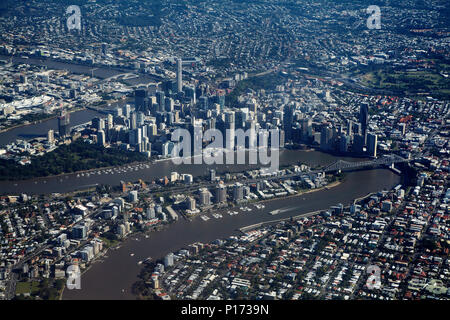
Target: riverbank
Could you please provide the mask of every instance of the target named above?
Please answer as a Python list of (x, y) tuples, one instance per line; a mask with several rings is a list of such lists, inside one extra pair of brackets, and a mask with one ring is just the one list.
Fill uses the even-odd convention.
[[(16, 125), (0, 130), (0, 134), (9, 132), (9, 131), (20, 128), (28, 126), (35, 125), (54, 119), (58, 117), (58, 115), (53, 115), (42, 119), (26, 123), (24, 123)], [(78, 107), (80, 108), (76, 108), (68, 110), (69, 112), (70, 113), (82, 111), (88, 109), (85, 107)]]
[[(269, 213), (280, 208), (282, 212), (275, 219), (283, 219), (306, 214), (320, 210), (326, 210), (340, 202), (345, 206), (351, 205), (355, 199), (365, 196), (370, 193), (388, 190), (399, 184), (400, 180), (399, 176), (386, 169), (373, 169), (371, 170), (361, 170), (347, 173), (344, 181), (332, 188), (304, 194), (300, 196), (273, 200), (265, 202), (265, 208), (259, 209), (255, 208), (250, 212), (236, 208), (239, 213), (234, 215), (223, 214), (222, 218), (216, 218), (209, 214), (210, 220), (204, 221), (199, 217), (191, 221), (181, 219), (162, 230), (150, 233), (148, 238), (140, 237), (139, 241), (134, 241), (135, 235), (123, 242), (119, 249), (109, 251), (108, 258), (101, 263), (95, 263), (87, 272), (83, 274), (81, 290), (66, 290), (63, 296), (63, 300), (94, 299), (111, 299), (116, 300), (129, 299), (133, 300), (137, 298), (131, 294), (131, 285), (138, 280), (138, 276), (143, 267), (137, 263), (151, 256), (154, 260), (159, 259), (171, 252), (175, 252), (197, 242), (208, 243), (217, 239), (224, 239), (230, 236), (240, 234), (239, 229), (248, 226), (264, 222), (275, 220)], [(131, 252), (135, 256), (130, 256)]]
[[(120, 248), (128, 241), (133, 238), (144, 236), (149, 236), (163, 230), (170, 229), (175, 224), (180, 223), (178, 221), (163, 225), (162, 225), (157, 228), (153, 228), (152, 230), (144, 231), (140, 231), (129, 234), (126, 238), (122, 239), (119, 243), (113, 246), (107, 248), (101, 255), (97, 257), (91, 262), (89, 264), (87, 268), (83, 270), (82, 275), (89, 271), (94, 265), (100, 261), (100, 258), (106, 256), (108, 252), (112, 250), (116, 250)], [(272, 199), (262, 200), (250, 203), (255, 204), (263, 203), (268, 204), (276, 201), (285, 200), (320, 191), (329, 190), (340, 185), (343, 181), (336, 181), (326, 186), (319, 188), (306, 192), (294, 195)], [(227, 208), (216, 210), (220, 212), (228, 209)], [(273, 223), (279, 220), (273, 220), (275, 221), (264, 222), (267, 223)], [(185, 221), (194, 222), (193, 218)], [(162, 257), (155, 257), (158, 259)], [(198, 216), (194, 217), (198, 219)], [(299, 216), (304, 216), (304, 214)], [(285, 218), (284, 220), (290, 218)], [(241, 230), (242, 228), (237, 230)]]
[(108, 167), (113, 167), (118, 165), (123, 166), (131, 163), (147, 161), (148, 157), (140, 153), (120, 150), (119, 148), (104, 148), (94, 143), (89, 143), (79, 139), (67, 145), (61, 144), (55, 151), (50, 152), (38, 157), (33, 157), (30, 164), (23, 166), (11, 160), (0, 160), (0, 180), (17, 182), (18, 179), (27, 180), (45, 177), (49, 179), (62, 174), (66, 175), (75, 173), (79, 171), (97, 169)]
[[(179, 223), (177, 222), (179, 221), (164, 225), (159, 228), (155, 228), (151, 230), (145, 231), (140, 231), (133, 233), (129, 234), (126, 238), (122, 239), (119, 243), (113, 246), (108, 247), (103, 253), (90, 262), (87, 268), (82, 271), (81, 275), (83, 275), (89, 271), (93, 266), (95, 264), (102, 260), (99, 258), (106, 256), (109, 251), (118, 249), (127, 241), (131, 239), (129, 238), (144, 236), (146, 235), (149, 236), (154, 233), (163, 229), (171, 228), (173, 224)], [(276, 201), (292, 198), (299, 197), (303, 195), (330, 189), (338, 186), (344, 181), (336, 181), (326, 186), (319, 188), (310, 190), (294, 195), (272, 199), (263, 200), (251, 202), (251, 204), (267, 203), (266, 204)], [(268, 224), (283, 220), (290, 219), (285, 217), (285, 219), (277, 220), (266, 222), (263, 224)], [(198, 218), (198, 215), (193, 218), (186, 220), (192, 223), (194, 218)], [(246, 227), (239, 229), (242, 233), (243, 231), (241, 230), (247, 228)], [(217, 210), (220, 211), (226, 210), (226, 208)], [(309, 213), (304, 214), (299, 216), (309, 215)], [(253, 225), (254, 228), (258, 227), (257, 225)], [(63, 293), (61, 294), (60, 299), (62, 299)], [(157, 257), (158, 259), (162, 257)], [(64, 292), (65, 288), (64, 287), (63, 292)]]
[(278, 198), (267, 199), (254, 202), (251, 203), (266, 203), (277, 200), (282, 199), (287, 199), (299, 197), (303, 195), (304, 195), (321, 191), (325, 190), (329, 190), (332, 188), (339, 186), (343, 181), (336, 181), (334, 182), (322, 187), (303, 191), (299, 193)]
[[(119, 243), (113, 246), (107, 248), (100, 256), (96, 257), (93, 261), (89, 263), (88, 267), (82, 271), (81, 275), (83, 275), (89, 271), (94, 265), (102, 260), (99, 258), (106, 256), (108, 252), (112, 250), (116, 250), (120, 248), (128, 241), (133, 238), (144, 236), (149, 236), (159, 231), (173, 227), (173, 225), (178, 223), (178, 221), (163, 225), (158, 228), (153, 228), (152, 230), (144, 231), (140, 231), (133, 233), (129, 234), (126, 238), (122, 239)], [(269, 204), (276, 201), (285, 200), (303, 196), (303, 195), (332, 189), (340, 185), (344, 181), (336, 181), (328, 185), (320, 188), (314, 189), (297, 194), (284, 197), (263, 200), (257, 201), (250, 203), (253, 205), (261, 203)], [(278, 221), (286, 220), (291, 218), (284, 218), (263, 223), (266, 224), (275, 223)], [(197, 216), (191, 219), (186, 220), (193, 224), (195, 218), (199, 218)], [(311, 213), (307, 213), (294, 217), (294, 219), (298, 217), (303, 216), (310, 214)], [(228, 209), (224, 208), (216, 211), (220, 212)], [(259, 226), (254, 225), (254, 229)], [(156, 259), (160, 259), (162, 257), (156, 257)], [(237, 230), (240, 231), (246, 227)]]

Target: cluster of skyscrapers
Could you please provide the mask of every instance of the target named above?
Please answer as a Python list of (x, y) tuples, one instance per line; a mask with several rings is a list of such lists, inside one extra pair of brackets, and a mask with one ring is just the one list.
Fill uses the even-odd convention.
[[(195, 146), (203, 146), (212, 141), (204, 141), (203, 133), (209, 129), (218, 129), (224, 137), (223, 146), (234, 150), (237, 143), (242, 147), (258, 146), (258, 132), (262, 129), (267, 130), (276, 129), (279, 134), (279, 146), (284, 147), (285, 143), (319, 145), (322, 151), (344, 154), (350, 153), (365, 156), (377, 157), (377, 135), (368, 132), (369, 106), (364, 103), (360, 106), (359, 121), (348, 120), (345, 125), (329, 123), (313, 123), (308, 111), (294, 103), (287, 102), (283, 105), (274, 107), (266, 106), (262, 109), (255, 99), (248, 100), (238, 108), (225, 107), (225, 91), (221, 89), (210, 90), (209, 86), (204, 83), (183, 85), (183, 60), (178, 57), (175, 61), (176, 75), (175, 79), (167, 79), (158, 84), (151, 84), (136, 88), (134, 94), (134, 108), (128, 104), (108, 115), (106, 119), (96, 118), (92, 121), (92, 127), (95, 131), (96, 140), (99, 145), (105, 146), (115, 143), (121, 148), (147, 154), (150, 158), (152, 153), (164, 157), (170, 157), (175, 146), (171, 136), (174, 129), (181, 128), (188, 130), (191, 136), (191, 154), (196, 154)], [(62, 114), (58, 119), (60, 137), (68, 134), (70, 119), (69, 114)], [(235, 132), (240, 129), (251, 134), (240, 143)]]
[(337, 129), (335, 126), (328, 124), (322, 125), (320, 136), (320, 146), (322, 150), (341, 153), (342, 154), (351, 153), (359, 155), (366, 155), (372, 157), (377, 157), (377, 135), (372, 133), (368, 133), (369, 109), (369, 105), (364, 103), (360, 106), (359, 123), (355, 123), (349, 119), (347, 122), (347, 128), (340, 126)]
[(352, 154), (364, 156), (377, 157), (377, 136), (373, 133), (369, 133), (368, 125), (369, 121), (369, 105), (365, 103), (361, 104), (358, 117), (360, 121), (356, 122), (348, 119), (346, 125), (327, 123), (318, 124), (312, 122), (311, 118), (300, 113), (296, 113), (295, 105), (286, 105), (283, 109), (283, 126), (285, 133), (286, 142), (316, 144), (320, 145), (320, 149), (324, 151), (342, 154)]

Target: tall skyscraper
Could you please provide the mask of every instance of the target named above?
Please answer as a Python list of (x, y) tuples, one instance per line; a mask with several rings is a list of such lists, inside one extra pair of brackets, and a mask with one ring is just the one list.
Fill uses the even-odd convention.
[(326, 125), (323, 125), (321, 129), (321, 134), (320, 139), (321, 137), (320, 144), (320, 148), (323, 150), (327, 151), (331, 151), (333, 148), (334, 143), (333, 139), (334, 133), (334, 128), (331, 128)]
[(104, 130), (105, 128), (105, 123), (104, 119), (102, 119), (98, 117), (92, 119), (92, 125), (97, 131)]
[(156, 124), (152, 123), (147, 126), (147, 135), (149, 138), (153, 137), (157, 135), (157, 128)]
[(127, 104), (123, 107), (122, 114), (128, 119), (130, 116), (131, 110), (131, 106), (128, 104)]
[(342, 153), (347, 153), (349, 148), (350, 142), (350, 135), (342, 134), (341, 135), (339, 141), (339, 151)]
[(187, 205), (188, 209), (192, 211), (195, 210), (196, 210), (196, 202), (194, 198), (192, 197), (188, 197), (187, 200)]
[(164, 259), (164, 265), (166, 268), (172, 266), (173, 266), (174, 262), (174, 254), (172, 253), (170, 253), (166, 255)]
[(114, 119), (112, 114), (108, 114), (107, 119), (107, 129), (110, 130), (113, 128), (114, 124)]
[(197, 101), (196, 96), (196, 91), (194, 87), (186, 87), (184, 91), (185, 92), (185, 96), (186, 98), (190, 98), (193, 104), (196, 104)]
[(303, 118), (301, 121), (301, 138), (303, 141), (307, 141), (308, 139), (312, 134), (312, 119), (310, 118)]
[(194, 156), (201, 156), (202, 152), (201, 148), (202, 144), (203, 134), (202, 124), (202, 120), (197, 120), (193, 117), (190, 124), (189, 125), (189, 132), (191, 136), (191, 154)]
[(136, 112), (132, 112), (130, 115), (130, 129), (133, 130), (137, 128), (137, 116)]
[(176, 61), (176, 66), (177, 70), (176, 74), (177, 88), (177, 93), (178, 93), (182, 92), (183, 88), (182, 81), (182, 59), (180, 58), (179, 57)]
[(106, 135), (104, 131), (103, 130), (99, 130), (97, 133), (97, 144), (104, 147), (106, 143)]
[(367, 103), (363, 103), (360, 107), (360, 121), (362, 133), (362, 135), (364, 138), (364, 144), (366, 143), (367, 135), (367, 130), (369, 118), (369, 106)]
[(58, 118), (58, 126), (59, 136), (62, 137), (63, 137), (69, 134), (70, 128), (70, 113), (66, 113), (64, 110)]
[(353, 144), (352, 149), (353, 147), (353, 152), (360, 154), (363, 154), (364, 150), (364, 136), (363, 136), (359, 134), (354, 136)]
[(350, 136), (354, 135), (353, 134), (353, 122), (352, 120), (348, 120), (347, 127), (347, 134)]
[(235, 112), (233, 111), (229, 111), (225, 113), (225, 131), (224, 136), (226, 141), (225, 142), (225, 147), (230, 151), (234, 150), (235, 146)]
[(207, 188), (203, 188), (199, 190), (199, 193), (200, 205), (210, 205), (211, 194)]
[(285, 133), (285, 140), (288, 141), (292, 141), (292, 128), (294, 120), (294, 114), (295, 106), (291, 105), (286, 105), (283, 110), (283, 126)]
[(141, 128), (137, 128), (139, 129), (130, 130), (129, 133), (129, 144), (133, 146), (140, 145), (142, 141), (142, 132)]
[(236, 183), (233, 187), (233, 200), (237, 202), (243, 200), (244, 189), (242, 184), (240, 183)]
[(226, 202), (227, 187), (225, 185), (221, 184), (219, 184), (216, 188), (216, 193), (215, 197), (216, 203), (219, 203)]
[(170, 97), (165, 97), (165, 111), (169, 112), (173, 112), (174, 110), (174, 100)]
[(375, 134), (368, 134), (367, 137), (367, 151), (370, 157), (375, 157), (377, 156), (377, 135)]
[(200, 108), (201, 110), (205, 111), (209, 109), (209, 100), (207, 96), (202, 96), (199, 98)]
[(158, 106), (158, 110), (155, 111), (163, 112), (165, 109), (165, 96), (164, 92), (160, 91), (158, 91), (155, 93)]
[(49, 130), (47, 134), (47, 140), (50, 145), (53, 145), (55, 141), (54, 140), (54, 130)]
[(148, 107), (148, 92), (147, 90), (143, 88), (140, 88), (135, 90), (135, 110), (138, 111), (143, 112), (145, 113), (147, 111)]

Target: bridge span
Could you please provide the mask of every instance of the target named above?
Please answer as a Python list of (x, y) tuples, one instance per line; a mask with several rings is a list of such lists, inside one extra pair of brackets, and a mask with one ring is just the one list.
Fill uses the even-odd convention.
[(338, 171), (349, 170), (367, 167), (374, 167), (383, 165), (392, 166), (397, 163), (402, 163), (416, 160), (418, 158), (406, 159), (394, 154), (388, 155), (375, 159), (356, 162), (350, 162), (342, 160), (338, 160), (338, 161), (322, 169), (312, 171), (317, 173), (320, 172), (325, 172), (323, 173)]

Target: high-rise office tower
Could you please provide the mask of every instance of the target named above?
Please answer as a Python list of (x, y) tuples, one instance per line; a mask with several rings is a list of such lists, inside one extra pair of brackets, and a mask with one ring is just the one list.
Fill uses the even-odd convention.
[(176, 86), (176, 80), (174, 86), (174, 81), (170, 79), (167, 80), (164, 80), (161, 85), (161, 88), (167, 95), (171, 93)]
[(105, 128), (105, 124), (104, 119), (102, 119), (98, 117), (92, 119), (92, 125), (97, 131), (104, 130)]
[(234, 111), (230, 111), (225, 113), (225, 137), (226, 141), (225, 146), (230, 151), (234, 150), (235, 146), (235, 115)]
[(131, 106), (128, 104), (126, 104), (123, 108), (122, 112), (124, 116), (128, 119), (130, 116), (131, 110)]
[(292, 141), (292, 128), (294, 120), (294, 114), (295, 106), (291, 105), (286, 105), (283, 110), (283, 126), (285, 133), (285, 137), (286, 141)]
[(62, 137), (63, 137), (69, 134), (70, 128), (70, 113), (66, 113), (64, 110), (58, 118), (58, 126), (59, 136)]
[(112, 114), (108, 114), (107, 119), (107, 127), (108, 131), (112, 129), (114, 125), (114, 119)]
[(350, 135), (342, 134), (341, 134), (339, 142), (339, 151), (342, 153), (347, 153), (349, 148), (350, 142)]
[(142, 132), (141, 128), (137, 128), (139, 129), (130, 130), (129, 133), (129, 144), (134, 146), (139, 145), (141, 144), (142, 140)]
[(370, 157), (375, 157), (377, 156), (377, 135), (375, 134), (368, 134), (367, 137), (367, 151)]
[(47, 134), (47, 140), (50, 145), (53, 145), (55, 141), (54, 138), (54, 130), (49, 130)]
[(247, 143), (246, 141), (246, 147), (249, 148), (253, 148), (257, 147), (257, 138), (258, 140), (257, 128), (258, 124), (256, 120), (247, 120), (245, 123), (245, 130), (250, 130), (250, 135), (248, 141)]
[(360, 107), (360, 121), (362, 133), (362, 135), (364, 138), (364, 144), (366, 143), (367, 135), (367, 130), (369, 118), (369, 106), (367, 103), (363, 103)]
[(137, 126), (139, 127), (144, 125), (145, 121), (145, 116), (144, 112), (139, 112), (141, 111), (137, 112), (136, 118)]
[(312, 135), (312, 122), (311, 118), (305, 118), (301, 119), (301, 138), (304, 142), (305, 141)]
[(135, 111), (146, 112), (148, 108), (148, 92), (147, 90), (143, 88), (140, 88), (135, 90)]
[(353, 134), (353, 122), (352, 120), (348, 120), (347, 125), (347, 134), (350, 136), (354, 135)]
[(97, 144), (104, 147), (106, 143), (106, 135), (104, 131), (103, 130), (99, 130), (97, 133)]
[(153, 137), (157, 135), (157, 128), (156, 124), (152, 123), (147, 126), (147, 135), (149, 138)]
[(174, 110), (174, 100), (170, 97), (165, 97), (165, 111), (169, 112), (173, 112)]
[(182, 59), (180, 58), (178, 58), (176, 62), (176, 66), (177, 70), (176, 74), (177, 86), (177, 93), (178, 93), (182, 92), (183, 88), (182, 81)]
[(285, 134), (284, 130), (280, 129), (278, 130), (279, 132), (279, 146), (280, 148), (284, 148), (285, 144)]
[(248, 118), (248, 109), (240, 109), (240, 110), (236, 112), (235, 116), (236, 120), (236, 129), (243, 129)]
[(354, 136), (353, 144), (352, 149), (353, 147), (353, 152), (360, 154), (363, 154), (364, 150), (364, 136), (359, 134), (358, 134)]
[(321, 137), (320, 144), (320, 148), (323, 150), (327, 151), (331, 151), (333, 148), (333, 141), (334, 129), (327, 126), (328, 125), (323, 125), (321, 129), (321, 134), (320, 139)]
[[(189, 130), (191, 137), (191, 151), (193, 156), (201, 156), (202, 152), (202, 147), (203, 131), (202, 120), (197, 120), (193, 117), (192, 120), (190, 124), (189, 125)], [(200, 158), (195, 158), (198, 159)]]
[(200, 105), (200, 109), (205, 111), (209, 109), (209, 100), (207, 96), (201, 96), (199, 99)]
[(121, 117), (123, 114), (123, 108), (116, 108), (114, 111), (114, 112), (113, 116), (117, 117)]
[(194, 87), (186, 87), (184, 91), (185, 93), (185, 97), (191, 99), (191, 100), (193, 104), (196, 104), (196, 91)]
[(149, 138), (145, 136), (143, 136), (142, 139), (142, 151), (144, 152), (149, 151), (150, 141), (149, 143)]
[(137, 128), (137, 116), (136, 112), (131, 112), (130, 117), (130, 129), (133, 130)]
[(155, 93), (158, 106), (158, 110), (155, 111), (163, 112), (165, 109), (165, 96), (164, 92), (160, 91), (158, 91)]

